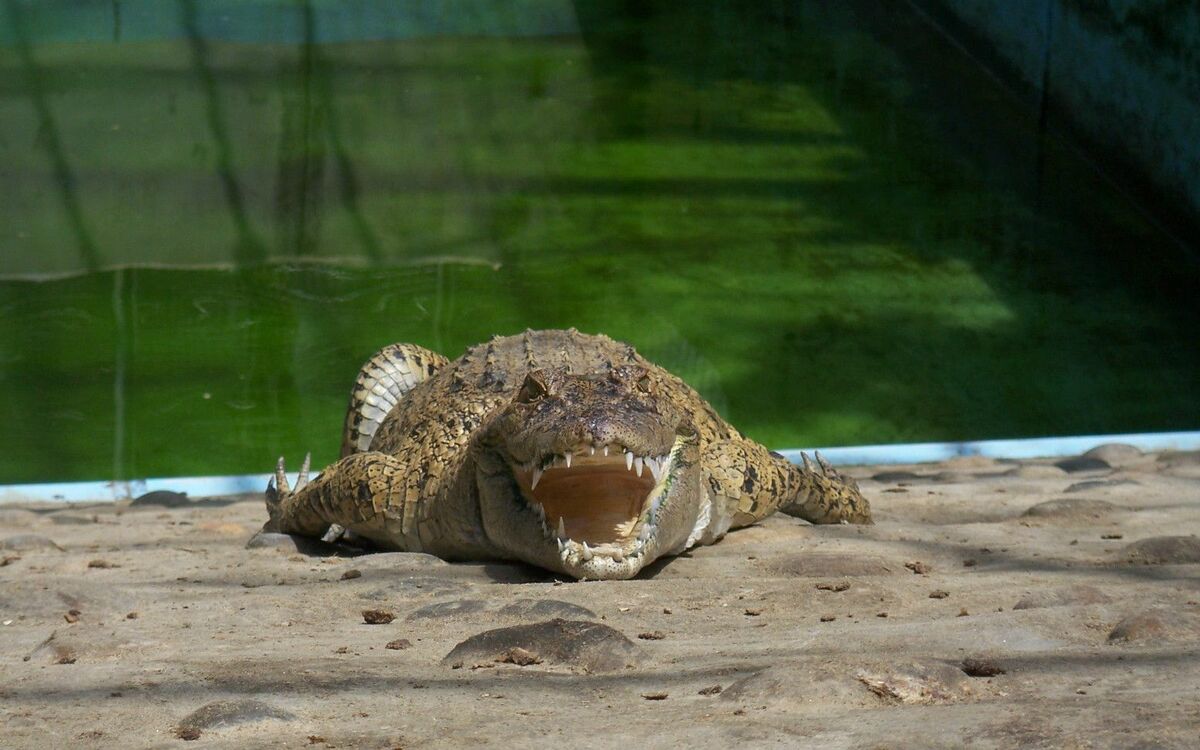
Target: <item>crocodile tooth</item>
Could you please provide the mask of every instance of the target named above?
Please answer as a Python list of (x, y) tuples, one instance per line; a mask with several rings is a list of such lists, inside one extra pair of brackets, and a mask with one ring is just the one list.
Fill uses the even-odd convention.
[(569, 469), (571, 466), (573, 455), (572, 457), (572, 452), (569, 451), (564, 453), (565, 467)]
[(648, 523), (642, 525), (642, 527), (638, 535), (638, 539), (643, 542), (649, 539), (653, 532), (653, 525)]
[(661, 471), (659, 463), (655, 458), (646, 458), (645, 463), (649, 468), (656, 483), (661, 477)]
[(631, 469), (633, 465), (634, 459), (633, 454), (629, 451), (625, 451), (625, 459), (627, 471)]
[(562, 554), (565, 548), (565, 544), (563, 538), (557, 538), (557, 545), (560, 556)]
[(593, 553), (585, 541), (582, 544), (582, 557), (585, 561), (589, 561), (593, 558)]
[(564, 521), (561, 515), (558, 520), (557, 529), (557, 536), (561, 539), (567, 538), (565, 531), (565, 526)]
[(544, 471), (540, 468), (534, 468), (532, 472), (531, 490), (535, 489)]
[(640, 477), (642, 476), (644, 464), (644, 460), (641, 456), (637, 456), (633, 461), (637, 476)]
[(609, 454), (609, 447), (610, 446), (607, 445), (603, 446), (603, 453), (606, 458)]
[(589, 455), (593, 455), (594, 457), (596, 450), (594, 443), (593, 445), (589, 446), (589, 451), (590, 451)]
[(622, 549), (614, 547), (611, 551), (610, 555), (613, 560), (617, 562), (624, 562), (624, 552)]

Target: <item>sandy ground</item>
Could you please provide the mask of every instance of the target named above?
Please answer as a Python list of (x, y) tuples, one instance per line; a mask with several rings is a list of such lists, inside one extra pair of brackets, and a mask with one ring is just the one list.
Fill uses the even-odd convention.
[(258, 498), (207, 499), (186, 505), (5, 506), (0, 520), (0, 747), (22, 747), (639, 747), (914, 747), (1195, 748), (1200, 735), (1200, 452), (1151, 455), (1111, 446), (1062, 464), (965, 458), (937, 465), (852, 469), (877, 512), (874, 527), (816, 527), (782, 516), (659, 566), (638, 581), (563, 583), (522, 565), (447, 564), (428, 555), (392, 553), (352, 556), (296, 547), (287, 537), (246, 548), (265, 515)]

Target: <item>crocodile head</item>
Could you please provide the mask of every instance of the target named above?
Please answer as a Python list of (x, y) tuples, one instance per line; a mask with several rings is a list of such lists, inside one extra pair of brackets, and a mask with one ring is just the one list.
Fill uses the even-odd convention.
[(528, 373), (515, 397), (480, 434), (476, 464), (481, 519), (489, 541), (513, 557), (581, 579), (629, 579), (660, 556), (684, 550), (702, 524), (699, 472), (699, 439), (687, 415), (659, 393), (654, 374), (635, 364), (596, 374), (581, 375), (547, 368)]

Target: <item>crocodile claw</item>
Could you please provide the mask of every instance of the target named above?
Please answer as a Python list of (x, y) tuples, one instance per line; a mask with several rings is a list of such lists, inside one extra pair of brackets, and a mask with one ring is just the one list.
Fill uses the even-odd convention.
[(306, 454), (298, 475), (295, 490), (298, 493), (308, 482), (308, 477), (311, 461), (311, 452), (306, 453)]
[(274, 483), (280, 495), (285, 495), (290, 493), (290, 487), (286, 475), (284, 456), (280, 456), (277, 461), (274, 478)]

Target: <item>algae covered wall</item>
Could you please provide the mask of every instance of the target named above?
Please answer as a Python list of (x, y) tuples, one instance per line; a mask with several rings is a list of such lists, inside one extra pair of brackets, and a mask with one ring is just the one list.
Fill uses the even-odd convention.
[(1190, 230), (1200, 228), (1200, 4), (1192, 0), (936, 0), (921, 4), (965, 31), (986, 47), (986, 52), (1020, 80), (1026, 92), (1086, 139), (1103, 167), (1111, 167), (1152, 188), (1151, 210), (1181, 215)]

